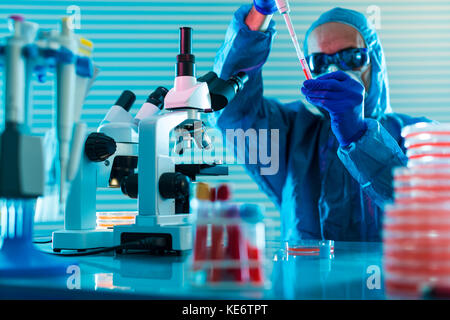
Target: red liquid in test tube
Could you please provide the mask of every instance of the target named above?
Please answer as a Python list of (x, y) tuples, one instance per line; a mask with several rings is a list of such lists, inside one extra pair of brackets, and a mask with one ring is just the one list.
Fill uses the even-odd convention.
[[(223, 240), (224, 236), (223, 225), (218, 225), (212, 224), (211, 229), (212, 227), (211, 251), (211, 260), (215, 261), (219, 261), (223, 260), (225, 256), (224, 251), (224, 245)], [(222, 269), (217, 267), (213, 266), (211, 271), (210, 280), (212, 282), (218, 282), (222, 280)], [(210, 200), (213, 204), (216, 200), (217, 194), (215, 188), (211, 188)], [(214, 218), (220, 217), (220, 208), (218, 211), (214, 210)]]
[[(247, 251), (246, 244), (244, 240), (244, 235), (239, 224), (231, 224), (226, 227), (228, 239), (228, 244), (227, 253), (229, 253), (229, 259), (230, 259), (237, 264), (237, 266), (229, 269), (233, 279), (237, 282), (246, 282), (249, 278), (249, 272), (248, 268), (242, 265), (242, 261), (247, 261)], [(224, 202), (228, 201), (230, 198), (230, 191), (227, 185), (221, 185), (218, 190), (218, 200)], [(239, 218), (239, 210), (237, 206), (230, 205), (225, 212), (226, 217), (230, 219)]]
[(247, 250), (248, 258), (251, 263), (255, 263), (259, 264), (258, 266), (254, 266), (250, 267), (249, 272), (249, 274), (251, 281), (259, 284), (263, 282), (263, 276), (261, 264), (262, 260), (262, 258), (260, 250), (256, 246), (252, 246), (248, 241), (247, 243)]
[(197, 205), (196, 209), (198, 218), (198, 224), (196, 228), (195, 240), (194, 249), (194, 270), (197, 270), (201, 268), (201, 264), (207, 259), (207, 226), (202, 220), (208, 217), (211, 206), (209, 206), (209, 194), (210, 190), (208, 185), (204, 183), (199, 183), (197, 186), (196, 195)]

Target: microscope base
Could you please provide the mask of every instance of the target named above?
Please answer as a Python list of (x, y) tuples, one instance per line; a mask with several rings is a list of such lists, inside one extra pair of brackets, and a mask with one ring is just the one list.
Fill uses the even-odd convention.
[(93, 229), (91, 230), (60, 230), (53, 232), (52, 239), (52, 243), (53, 251), (58, 252), (62, 250), (84, 250), (98, 248), (111, 247), (113, 244), (113, 230), (111, 229), (101, 230)]
[[(130, 242), (148, 238), (149, 240), (145, 246), (132, 248), (129, 250), (144, 250), (159, 254), (174, 253), (180, 254), (192, 249), (192, 227), (190, 224), (176, 225), (164, 225), (148, 226), (135, 224), (133, 225), (114, 226), (114, 244), (115, 246)], [(122, 250), (116, 250), (116, 253), (122, 253)]]

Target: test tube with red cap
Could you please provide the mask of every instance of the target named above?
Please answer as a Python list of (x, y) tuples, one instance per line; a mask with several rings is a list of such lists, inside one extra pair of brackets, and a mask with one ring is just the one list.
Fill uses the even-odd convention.
[(231, 192), (227, 184), (222, 184), (218, 189), (217, 200), (221, 203), (222, 207), (221, 214), (226, 218), (227, 246), (225, 251), (228, 257), (235, 266), (228, 269), (232, 279), (237, 282), (242, 283), (249, 281), (249, 272), (248, 267), (246, 264), (248, 260), (247, 251), (244, 235), (242, 231), (240, 223), (239, 208), (235, 205), (229, 203), (231, 196)]
[[(211, 261), (221, 261), (225, 258), (224, 247), (224, 227), (222, 223), (212, 223), (211, 230)], [(210, 194), (210, 199), (213, 204), (213, 219), (217, 219), (221, 220), (222, 204), (216, 201), (218, 197), (216, 188), (212, 188)], [(211, 269), (211, 273), (209, 278), (211, 282), (218, 282), (223, 280), (222, 268), (213, 265)]]
[(243, 225), (248, 258), (249, 271), (250, 281), (256, 285), (262, 285), (264, 281), (263, 269), (265, 241), (265, 227), (263, 221), (264, 216), (262, 212), (261, 207), (255, 204), (242, 204), (239, 209)]
[(207, 259), (207, 237), (208, 227), (206, 221), (209, 217), (211, 209), (210, 198), (210, 189), (208, 184), (204, 183), (198, 183), (197, 185), (195, 198), (191, 202), (191, 212), (197, 216), (197, 223), (195, 232), (194, 249), (194, 260), (193, 269), (198, 270), (202, 268), (204, 263)]

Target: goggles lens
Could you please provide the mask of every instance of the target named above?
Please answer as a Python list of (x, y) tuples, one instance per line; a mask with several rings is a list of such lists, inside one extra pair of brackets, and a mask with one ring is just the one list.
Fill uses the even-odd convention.
[(340, 70), (346, 71), (360, 68), (366, 65), (370, 62), (369, 53), (367, 48), (349, 48), (330, 55), (322, 53), (315, 53), (310, 55), (306, 57), (307, 62), (311, 70), (314, 75), (319, 75), (325, 73), (329, 66), (333, 64), (337, 66)]

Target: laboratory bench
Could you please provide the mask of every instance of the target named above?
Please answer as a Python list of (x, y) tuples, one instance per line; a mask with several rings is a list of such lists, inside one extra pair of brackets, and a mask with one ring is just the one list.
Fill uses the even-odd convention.
[[(264, 286), (257, 288), (237, 286), (225, 288), (195, 286), (190, 276), (190, 254), (179, 256), (156, 256), (143, 253), (122, 254), (106, 253), (91, 256), (71, 257), (56, 257), (66, 260), (68, 265), (74, 264), (78, 269), (67, 269), (67, 275), (56, 277), (18, 278), (0, 279), (0, 299), (219, 299), (300, 299), (385, 299), (382, 271), (382, 243), (335, 242), (334, 254), (326, 258), (314, 256), (289, 256), (279, 241), (267, 241), (264, 271), (267, 280)], [(36, 244), (42, 250), (51, 252), (51, 244)], [(45, 234), (41, 231), (34, 234), (42, 237)]]

